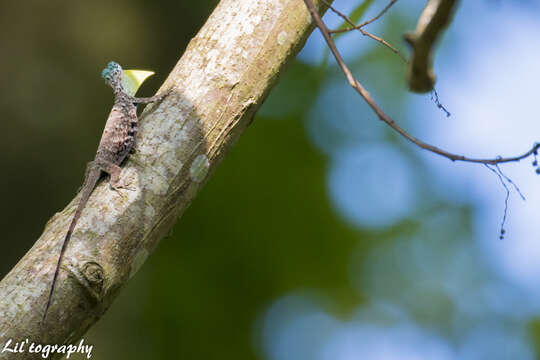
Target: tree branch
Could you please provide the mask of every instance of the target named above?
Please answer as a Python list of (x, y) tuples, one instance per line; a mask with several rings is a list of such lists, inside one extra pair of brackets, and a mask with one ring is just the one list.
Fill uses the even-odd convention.
[[(112, 191), (106, 182), (101, 182), (94, 192), (78, 224), (64, 258), (53, 301), (43, 328), (39, 326), (61, 244), (77, 203), (77, 198), (48, 222), (43, 233), (31, 249), (0, 283), (0, 345), (11, 339), (21, 341), (27, 338), (36, 343), (62, 344), (76, 342), (111, 304), (121, 288), (136, 272), (159, 242), (168, 232), (199, 191), (212, 171), (250, 123), (284, 67), (297, 53), (314, 27), (303, 3), (297, 0), (222, 0), (188, 48), (161, 88), (173, 88), (173, 93), (158, 105), (150, 105), (143, 114), (136, 152), (123, 167), (122, 176), (135, 190)], [(39, 354), (25, 353), (16, 357), (22, 359), (39, 358)], [(0, 353), (0, 359), (13, 358), (11, 353)]]
[(422, 93), (432, 91), (435, 83), (435, 75), (432, 69), (433, 48), (437, 40), (450, 22), (453, 14), (458, 4), (459, 0), (429, 0), (426, 5), (419, 18), (415, 32), (405, 34), (404, 38), (412, 47), (412, 55), (408, 70), (408, 86), (411, 91)]

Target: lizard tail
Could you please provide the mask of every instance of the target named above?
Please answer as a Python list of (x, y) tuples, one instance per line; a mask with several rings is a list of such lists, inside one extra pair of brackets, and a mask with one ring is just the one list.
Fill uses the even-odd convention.
[(64, 240), (60, 255), (56, 266), (55, 271), (52, 282), (45, 310), (42, 320), (42, 324), (46, 323), (45, 322), (48, 311), (51, 304), (52, 299), (56, 283), (64, 253), (66, 249), (72, 234), (74, 228), (75, 222), (75, 216), (72, 221), (69, 229)]
[(43, 318), (41, 324), (44, 325), (52, 300), (63, 257), (76, 225), (89, 198), (99, 179), (101, 171), (98, 167), (89, 172), (84, 185), (83, 186), (82, 195), (66, 235), (64, 239), (59, 258), (55, 270)]

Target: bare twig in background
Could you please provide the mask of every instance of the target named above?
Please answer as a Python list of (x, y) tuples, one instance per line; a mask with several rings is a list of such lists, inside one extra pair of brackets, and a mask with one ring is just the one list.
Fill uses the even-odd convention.
[(346, 77), (351, 87), (355, 89), (371, 108), (380, 120), (384, 122), (406, 139), (421, 148), (447, 158), (453, 161), (460, 161), (474, 163), (489, 164), (493, 165), (502, 163), (518, 161), (537, 153), (540, 147), (540, 143), (535, 143), (530, 150), (523, 154), (517, 156), (505, 158), (501, 157), (481, 159), (482, 158), (474, 158), (448, 152), (430, 144), (424, 142), (411, 135), (397, 124), (396, 122), (381, 109), (372, 98), (369, 92), (355, 79), (350, 70), (345, 63), (334, 42), (330, 34), (328, 29), (317, 12), (312, 1), (313, 0), (304, 0), (305, 3), (311, 15), (322, 34), (329, 48)]
[(508, 204), (510, 193), (510, 191), (500, 172), (494, 169), (489, 165), (488, 164), (484, 164), (486, 167), (496, 175), (504, 188), (506, 193), (505, 197), (504, 206), (503, 217), (501, 222), (500, 229), (499, 237), (501, 240), (504, 239), (505, 230), (504, 226), (506, 221), (507, 216)]
[[(350, 70), (345, 63), (334, 42), (328, 29), (317, 12), (311, 0), (304, 0), (317, 26), (323, 35), (327, 44), (351, 86), (357, 91), (377, 115), (379, 119), (383, 121), (403, 137), (421, 148), (432, 152), (447, 158), (453, 161), (460, 161), (483, 164), (498, 177), (506, 192), (503, 216), (500, 227), (499, 238), (504, 239), (505, 231), (505, 224), (507, 216), (510, 191), (508, 184), (512, 185), (523, 200), (525, 199), (518, 186), (508, 177), (503, 173), (498, 164), (507, 162), (518, 161), (533, 155), (534, 159), (532, 165), (537, 168), (535, 173), (540, 174), (540, 170), (536, 156), (540, 147), (540, 143), (535, 143), (530, 150), (523, 154), (513, 157), (504, 158), (499, 156), (491, 159), (484, 159), (472, 158), (461, 155), (450, 153), (432, 145), (426, 143), (414, 137), (404, 130), (377, 105), (367, 90), (355, 79)], [(440, 109), (442, 109), (449, 117), (450, 114), (443, 105), (439, 102), (438, 95), (433, 87), (434, 77), (431, 84), (432, 98)], [(347, 20), (347, 17), (343, 15), (329, 5), (330, 9)], [(431, 45), (433, 45), (435, 38), (431, 40)], [(392, 2), (385, 9), (389, 8), (393, 3)]]
[(378, 14), (374, 17), (358, 25), (359, 28), (361, 28), (377, 20), (389, 10), (394, 4), (398, 0), (391, 0), (383, 10)]
[(504, 209), (502, 221), (501, 221), (499, 237), (501, 240), (504, 239), (505, 231), (506, 233), (504, 226), (506, 221), (508, 210), (508, 205), (510, 193), (510, 190), (507, 184), (508, 183), (513, 186), (514, 190), (515, 190), (524, 202), (526, 199), (517, 185), (507, 176), (503, 173), (498, 164), (493, 164), (494, 168), (487, 164), (483, 164), (496, 175), (503, 186), (506, 192), (504, 204)]
[[(403, 61), (407, 62), (407, 59), (394, 47), (385, 40), (370, 33), (356, 26), (352, 20), (346, 15), (339, 11), (333, 7), (329, 3), (324, 0), (321, 0), (321, 2), (328, 6), (330, 10), (339, 16), (352, 26), (352, 28), (346, 31), (357, 29), (363, 35), (369, 37), (374, 40), (377, 41), (387, 47), (393, 52), (399, 56)], [(381, 14), (375, 18), (379, 18), (382, 14)], [(330, 35), (330, 30), (327, 29), (327, 30)], [(375, 20), (370, 20), (373, 21)]]
[(432, 69), (432, 50), (435, 43), (442, 33), (450, 21), (459, 0), (429, 0), (426, 5), (419, 18), (415, 32), (405, 34), (404, 38), (412, 47), (412, 55), (408, 71), (408, 86), (411, 91), (422, 93), (427, 92), (432, 90), (435, 83), (435, 75)]
[(516, 191), (523, 201), (527, 201), (525, 197), (519, 188), (509, 177), (504, 174), (498, 165), (499, 164), (494, 164), (495, 167), (497, 171), (508, 183), (512, 185), (515, 191)]
[[(369, 37), (381, 43), (386, 46), (392, 51), (400, 57), (404, 62), (408, 64), (408, 61), (398, 50), (383, 39), (375, 36), (374, 35), (363, 30), (361, 28), (377, 20), (387, 12), (398, 0), (392, 0), (374, 17), (358, 25), (354, 25), (353, 21), (347, 16), (341, 12), (336, 9), (325, 1), (320, 0), (329, 7), (330, 10), (345, 20), (348, 24), (352, 26), (351, 28), (345, 29), (328, 30), (328, 34), (335, 34), (342, 33), (354, 30), (358, 30), (364, 35)], [(450, 113), (439, 100), (438, 94), (433, 87), (431, 98), (435, 103), (437, 107), (443, 111), (448, 118), (451, 114)]]
[(374, 17), (358, 25), (351, 24), (354, 26), (348, 29), (341, 29), (329, 30), (329, 34), (341, 33), (360, 29), (365, 26), (377, 20), (388, 11), (392, 5), (398, 1), (399, 0), (391, 0), (387, 6)]

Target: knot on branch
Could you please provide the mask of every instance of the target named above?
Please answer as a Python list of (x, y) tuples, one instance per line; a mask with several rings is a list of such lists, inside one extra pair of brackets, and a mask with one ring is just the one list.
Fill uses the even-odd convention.
[(105, 272), (102, 266), (97, 263), (93, 261), (88, 261), (83, 264), (81, 269), (81, 273), (86, 280), (89, 287), (92, 293), (97, 294), (101, 294), (102, 289), (105, 276)]

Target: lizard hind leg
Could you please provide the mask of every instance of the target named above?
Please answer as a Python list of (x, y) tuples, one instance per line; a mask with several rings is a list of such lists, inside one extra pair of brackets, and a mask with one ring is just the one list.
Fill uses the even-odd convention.
[(134, 188), (130, 186), (132, 184), (124, 182), (120, 177), (122, 168), (119, 166), (111, 162), (104, 162), (100, 164), (101, 169), (110, 175), (109, 184), (112, 190), (124, 189), (135, 190)]

